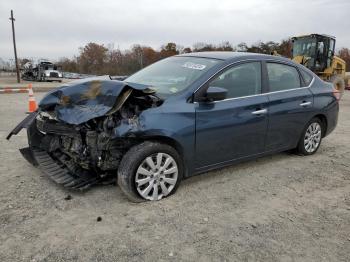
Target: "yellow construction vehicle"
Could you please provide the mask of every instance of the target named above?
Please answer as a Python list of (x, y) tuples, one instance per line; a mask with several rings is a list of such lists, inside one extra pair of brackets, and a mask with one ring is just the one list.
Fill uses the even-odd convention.
[(315, 73), (321, 78), (326, 81), (332, 82), (335, 88), (342, 94), (345, 88), (345, 78), (346, 62), (342, 59), (334, 55), (335, 47), (335, 37), (330, 36), (321, 34), (312, 34), (308, 35), (305, 35), (292, 38), (292, 60), (305, 66)]

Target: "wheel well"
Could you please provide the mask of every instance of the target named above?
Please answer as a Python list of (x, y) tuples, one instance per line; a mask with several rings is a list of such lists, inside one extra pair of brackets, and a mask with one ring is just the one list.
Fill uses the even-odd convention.
[(171, 138), (163, 136), (151, 136), (153, 137), (149, 137), (145, 140), (150, 141), (154, 141), (163, 143), (168, 145), (172, 147), (179, 153), (180, 157), (183, 157), (183, 150), (181, 145), (175, 140)]
[(148, 138), (144, 140), (147, 141), (151, 141), (160, 142), (168, 145), (174, 148), (178, 153), (182, 161), (184, 170), (184, 177), (188, 177), (189, 173), (188, 167), (185, 160), (184, 156), (184, 152), (182, 146), (175, 140), (171, 138), (163, 136), (153, 136)]
[(326, 125), (328, 125), (326, 116), (322, 114), (319, 114), (313, 117), (316, 118), (320, 119), (320, 120), (322, 123), (322, 127), (323, 131), (322, 129), (323, 136), (323, 138), (326, 134), (328, 126)]

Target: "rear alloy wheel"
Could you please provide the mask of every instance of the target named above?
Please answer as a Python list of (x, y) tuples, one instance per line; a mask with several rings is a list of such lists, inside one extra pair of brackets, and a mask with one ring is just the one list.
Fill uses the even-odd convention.
[(318, 147), (321, 141), (321, 126), (316, 122), (310, 125), (307, 130), (304, 137), (304, 145), (305, 149), (308, 153), (312, 153), (317, 150)]
[(310, 155), (315, 153), (318, 149), (321, 143), (322, 137), (322, 125), (321, 121), (317, 118), (315, 118), (309, 122), (303, 133), (298, 145), (298, 152), (304, 155)]
[(149, 200), (153, 201), (161, 199), (170, 195), (175, 192), (183, 176), (183, 165), (180, 156), (174, 148), (166, 144), (155, 142), (144, 142), (131, 148), (123, 157), (118, 170), (118, 185), (131, 201), (138, 202)]

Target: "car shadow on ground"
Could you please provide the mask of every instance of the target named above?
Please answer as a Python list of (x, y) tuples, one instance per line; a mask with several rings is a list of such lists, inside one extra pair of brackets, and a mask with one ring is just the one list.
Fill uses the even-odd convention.
[(182, 185), (187, 184), (185, 185), (195, 184), (202, 180), (212, 179), (216, 177), (226, 176), (227, 174), (234, 175), (234, 173), (249, 168), (253, 166), (258, 169), (265, 166), (272, 164), (276, 164), (280, 161), (290, 157), (301, 157), (295, 154), (294, 154), (292, 150), (287, 151), (275, 154), (264, 156), (256, 159), (243, 161), (242, 162), (230, 165), (207, 172), (201, 173), (187, 178), (182, 181)]
[[(263, 157), (253, 160), (249, 160), (211, 171), (195, 175), (185, 179), (181, 183), (178, 192), (170, 197), (177, 199), (176, 195), (181, 198), (182, 196), (177, 193), (181, 192), (183, 186), (190, 190), (191, 190), (191, 186), (195, 192), (197, 186), (202, 183), (208, 183), (215, 179), (218, 184), (221, 180), (229, 175), (233, 179), (235, 179), (235, 174), (244, 172), (244, 170), (254, 167), (254, 170), (258, 170), (285, 160), (290, 157), (294, 158), (298, 156), (289, 151)], [(92, 186), (92, 187), (82, 191), (69, 189), (63, 187), (57, 184), (39, 170), (31, 166), (31, 173), (37, 173), (48, 184), (44, 187), (53, 187), (63, 195), (70, 195), (78, 197), (90, 196), (96, 194), (116, 194), (115, 197), (116, 201), (120, 202), (129, 201), (117, 185), (115, 182), (107, 185), (101, 184)]]

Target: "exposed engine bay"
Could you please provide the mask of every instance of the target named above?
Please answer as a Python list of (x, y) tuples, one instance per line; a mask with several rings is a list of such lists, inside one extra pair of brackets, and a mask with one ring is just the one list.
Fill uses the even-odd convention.
[[(28, 133), (29, 148), (22, 149), (22, 153), (28, 161), (31, 157), (33, 164), (37, 164), (46, 173), (57, 182), (53, 173), (60, 174), (68, 183), (60, 183), (68, 187), (79, 188), (86, 188), (101, 181), (107, 183), (115, 180), (119, 163), (122, 157), (130, 147), (143, 140), (135, 134), (140, 126), (139, 117), (142, 112), (150, 108), (157, 107), (162, 104), (162, 100), (156, 96), (154, 90), (141, 86), (132, 87), (126, 83), (118, 81), (103, 81), (95, 80), (59, 89), (49, 94), (40, 102), (38, 111), (32, 121), (26, 126)], [(73, 179), (68, 179), (68, 175)]]

